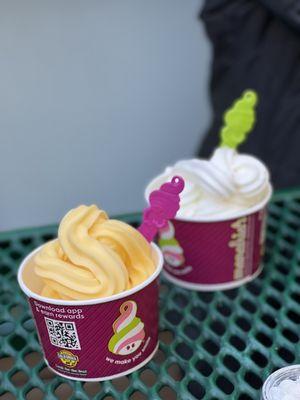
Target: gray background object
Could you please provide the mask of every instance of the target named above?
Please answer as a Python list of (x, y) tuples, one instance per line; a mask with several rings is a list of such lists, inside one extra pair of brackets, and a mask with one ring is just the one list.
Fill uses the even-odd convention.
[(111, 213), (127, 212), (141, 209), (144, 204), (143, 191), (148, 181), (168, 164), (178, 159), (193, 155), (209, 122), (210, 114), (207, 93), (210, 48), (198, 17), (202, 2), (198, 0), (45, 0), (12, 0), (2, 3), (0, 18), (0, 130), (1, 134), (0, 181), (0, 230), (57, 222), (68, 209), (81, 203), (96, 203)]

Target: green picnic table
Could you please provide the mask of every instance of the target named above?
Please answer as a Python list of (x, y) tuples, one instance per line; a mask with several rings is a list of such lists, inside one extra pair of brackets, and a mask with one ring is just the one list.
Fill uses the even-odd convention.
[[(47, 399), (96, 399), (107, 400), (120, 399), (141, 400), (153, 399), (258, 400), (263, 382), (272, 371), (289, 364), (300, 363), (300, 189), (275, 192), (269, 210), (265, 266), (263, 273), (254, 281), (237, 289), (226, 291), (202, 293), (183, 289), (170, 284), (162, 276), (160, 294), (160, 347), (153, 360), (141, 369), (128, 376), (105, 382), (81, 382), (71, 381), (55, 375), (47, 368), (43, 359), (35, 328), (26, 299), (18, 287), (16, 273), (21, 260), (34, 248), (56, 236), (57, 225), (11, 231), (0, 233), (0, 400), (23, 399), (32, 400)], [(140, 213), (116, 217), (136, 226), (140, 220)]]

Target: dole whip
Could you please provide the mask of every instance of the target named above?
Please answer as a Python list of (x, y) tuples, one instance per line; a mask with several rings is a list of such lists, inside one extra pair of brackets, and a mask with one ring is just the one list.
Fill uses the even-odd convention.
[(236, 101), (231, 109), (226, 112), (224, 118), (225, 124), (220, 133), (221, 139), (220, 145), (209, 160), (193, 159), (179, 161), (173, 166), (167, 167), (165, 171), (151, 182), (146, 190), (146, 197), (155, 188), (174, 174), (180, 174), (185, 180), (185, 187), (180, 196), (180, 209), (177, 214), (177, 218), (193, 220), (204, 220), (234, 218), (239, 212), (248, 210), (262, 202), (269, 197), (271, 190), (270, 180), (268, 170), (264, 164), (255, 157), (238, 153), (236, 149), (246, 138), (255, 123), (255, 106), (257, 102), (257, 94), (252, 91), (246, 91), (241, 98)]
[(35, 267), (35, 273), (43, 280), (44, 284), (41, 295), (46, 297), (69, 300), (82, 300), (110, 296), (134, 287), (147, 279), (155, 271), (155, 264), (151, 255), (151, 246), (138, 231), (126, 223), (115, 220), (110, 220), (105, 212), (94, 205), (88, 206), (82, 205), (67, 213), (60, 223), (58, 234), (58, 239), (46, 243), (37, 254), (34, 259)]

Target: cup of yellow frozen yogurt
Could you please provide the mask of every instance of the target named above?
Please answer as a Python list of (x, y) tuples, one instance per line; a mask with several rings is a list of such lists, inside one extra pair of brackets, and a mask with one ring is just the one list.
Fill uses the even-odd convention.
[(59, 226), (57, 239), (50, 241), (29, 254), (20, 266), (18, 274), (19, 285), (28, 298), (36, 324), (46, 363), (56, 373), (73, 380), (104, 380), (122, 376), (131, 373), (145, 364), (153, 357), (158, 346), (158, 277), (163, 265), (161, 252), (155, 244), (149, 243), (136, 229), (121, 221), (109, 219), (106, 213), (95, 206), (82, 206), (68, 212), (62, 220)]

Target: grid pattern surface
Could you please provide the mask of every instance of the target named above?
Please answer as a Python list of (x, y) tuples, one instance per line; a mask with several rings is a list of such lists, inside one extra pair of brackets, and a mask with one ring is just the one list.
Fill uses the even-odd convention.
[[(272, 371), (289, 364), (300, 363), (300, 265), (300, 190), (275, 193), (271, 204), (268, 219), (267, 245), (264, 273), (253, 282), (234, 290), (210, 293), (201, 293), (185, 290), (172, 285), (162, 279), (160, 294), (160, 347), (154, 359), (143, 368), (129, 376), (106, 382), (75, 382), (56, 376), (48, 369), (43, 361), (33, 322), (26, 300), (19, 290), (16, 279), (17, 268), (22, 258), (40, 244), (54, 237), (57, 227), (53, 226), (9, 232), (0, 234), (0, 400), (23, 399), (31, 400), (48, 399), (93, 399), (110, 400), (119, 399), (142, 400), (152, 399), (257, 400), (264, 380)], [(139, 214), (118, 217), (134, 225), (139, 222)]]

